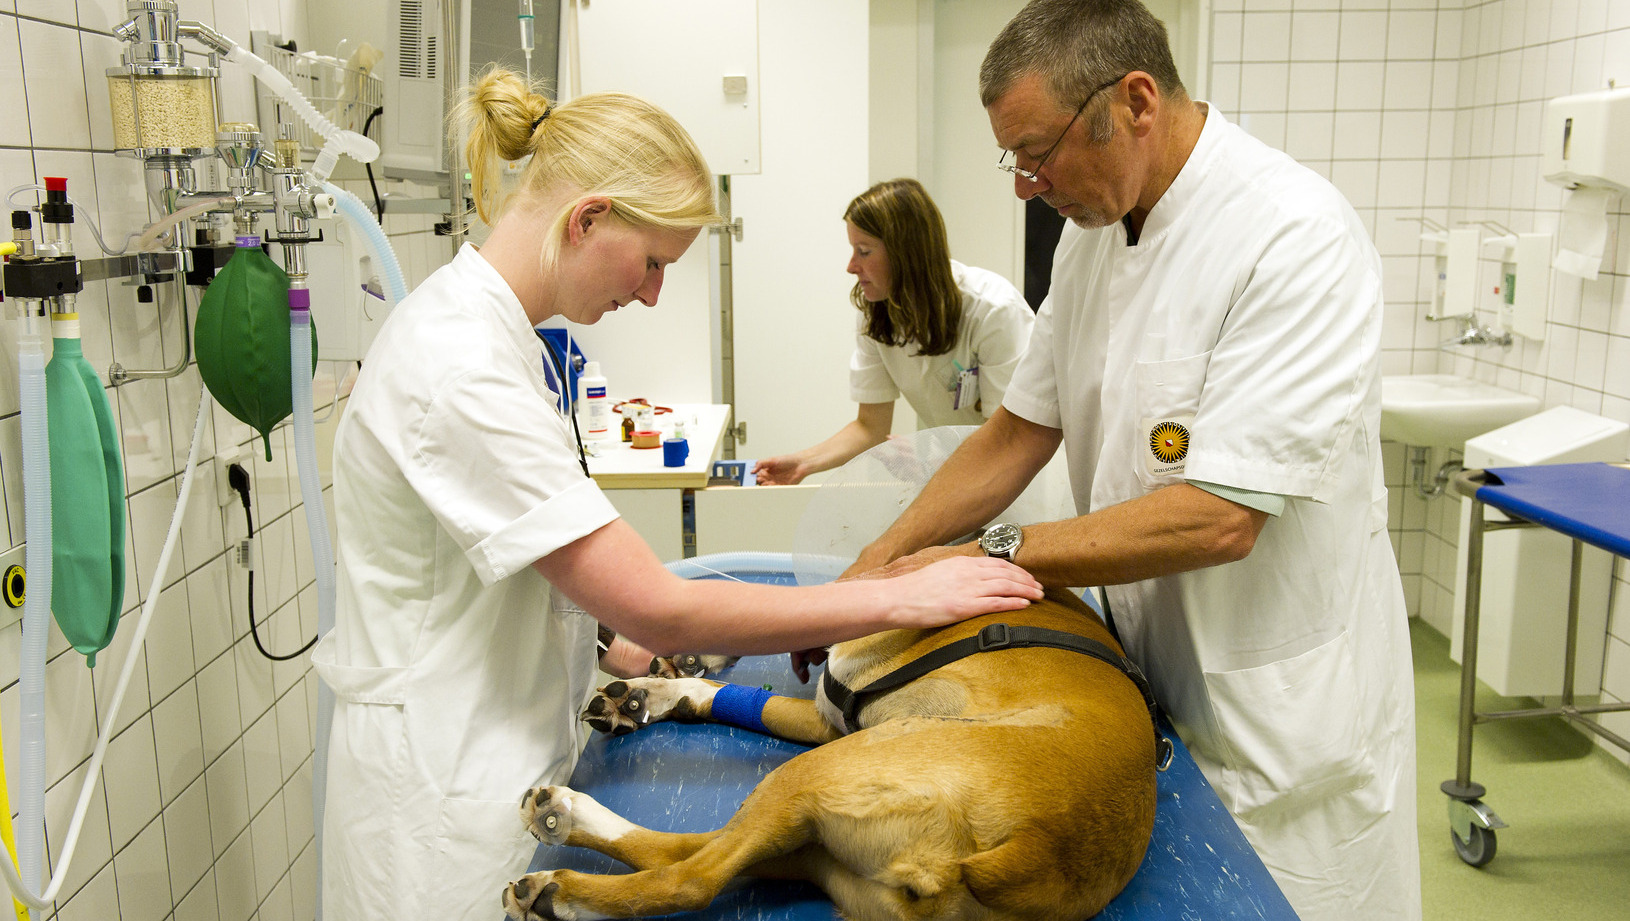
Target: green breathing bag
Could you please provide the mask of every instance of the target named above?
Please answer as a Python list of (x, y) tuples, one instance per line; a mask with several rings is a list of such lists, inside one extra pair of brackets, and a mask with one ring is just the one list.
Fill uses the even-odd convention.
[[(198, 370), (211, 394), (226, 411), (261, 434), (267, 462), (273, 459), (268, 433), (292, 412), (289, 282), (287, 274), (260, 249), (258, 238), (240, 236), (237, 250), (208, 286), (199, 305), (194, 333)], [(312, 330), (312, 368), (316, 368), (318, 349), (315, 324)]]
[(118, 435), (106, 393), (98, 376), (84, 357), (79, 337), (54, 337), (53, 354), (46, 368), (48, 442), (51, 466), (52, 566), (52, 612), (63, 634), (93, 668), (95, 654), (112, 642), (124, 600), (126, 535), (124, 480)]

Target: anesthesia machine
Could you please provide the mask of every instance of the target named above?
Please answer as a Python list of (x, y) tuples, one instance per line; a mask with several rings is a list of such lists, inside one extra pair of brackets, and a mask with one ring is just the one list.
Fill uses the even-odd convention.
[[(404, 278), (377, 219), (357, 197), (328, 182), (341, 154), (368, 163), (380, 149), (364, 135), (338, 126), (306, 99), (277, 67), (205, 25), (180, 19), (176, 0), (125, 0), (127, 20), (113, 30), (124, 46), (122, 64), (106, 72), (116, 152), (143, 161), (147, 191), (159, 220), (111, 245), (82, 213), (104, 256), (81, 259), (71, 239), (77, 211), (63, 178), (13, 189), (8, 200), (26, 192), (44, 193), (37, 208), (12, 212), (13, 241), (5, 244), (4, 294), (20, 316), (19, 357), (28, 587), (23, 606), (23, 646), (20, 681), (22, 786), (15, 858), (0, 857), (0, 869), (13, 896), (37, 916), (58, 897), (137, 656), (125, 659), (53, 874), (44, 869), (45, 667), (49, 616), (88, 662), (113, 639), (125, 595), (125, 484), (113, 416), (102, 382), (81, 352), (75, 298), (88, 281), (132, 277), (147, 290), (171, 288), (187, 347), (173, 368), (148, 370), (110, 367), (109, 383), (182, 375), (194, 351), (204, 385), (175, 513), (149, 585), (163, 585), (187, 502), (211, 399), (261, 434), (270, 461), (269, 431), (292, 413), (299, 481), (316, 568), (320, 634), (332, 626), (335, 577), (315, 454), (311, 383), (316, 352), (306, 247), (324, 240), (313, 221), (338, 215), (365, 245), (389, 305), (406, 296)], [(305, 125), (283, 124), (269, 149), (257, 125), (222, 120), (216, 82), (222, 61), (245, 68), (278, 100), (272, 111), (297, 113)], [(315, 807), (320, 848), (323, 744), (331, 701), (320, 687)], [(225, 167), (225, 189), (199, 188), (198, 161), (218, 157)], [(160, 593), (151, 591), (137, 620), (132, 647), (139, 650)], [(308, 130), (321, 146), (312, 165), (303, 164), (298, 136)], [(207, 286), (189, 333), (189, 286)], [(281, 268), (263, 251), (263, 241), (281, 246)], [(43, 336), (48, 318), (53, 341), (48, 364)], [(0, 802), (0, 826), (11, 812)]]

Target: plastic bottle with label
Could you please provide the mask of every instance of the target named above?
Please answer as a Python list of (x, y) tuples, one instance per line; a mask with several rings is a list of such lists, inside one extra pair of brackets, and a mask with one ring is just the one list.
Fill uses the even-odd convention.
[(602, 440), (609, 437), (612, 408), (607, 396), (607, 380), (601, 373), (599, 361), (587, 361), (580, 382), (584, 388), (585, 424), (584, 438), (591, 440)]

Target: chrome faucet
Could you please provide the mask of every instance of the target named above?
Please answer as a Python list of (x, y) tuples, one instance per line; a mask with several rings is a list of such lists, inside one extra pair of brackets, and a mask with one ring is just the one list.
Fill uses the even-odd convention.
[(1472, 316), (1463, 317), (1461, 332), (1455, 337), (1440, 343), (1439, 348), (1448, 349), (1464, 346), (1499, 346), (1505, 350), (1511, 349), (1514, 343), (1512, 334), (1506, 330), (1478, 324)]

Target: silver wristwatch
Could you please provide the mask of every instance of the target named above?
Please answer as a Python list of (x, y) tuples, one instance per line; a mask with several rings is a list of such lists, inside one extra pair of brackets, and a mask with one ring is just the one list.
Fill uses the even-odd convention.
[(980, 547), (987, 556), (1009, 560), (1013, 560), (1021, 545), (1023, 537), (1021, 528), (1017, 524), (1007, 523), (998, 523), (987, 528), (980, 537), (978, 542)]

